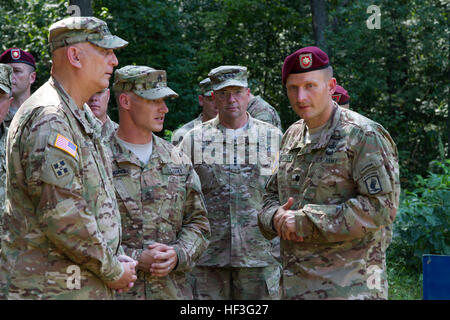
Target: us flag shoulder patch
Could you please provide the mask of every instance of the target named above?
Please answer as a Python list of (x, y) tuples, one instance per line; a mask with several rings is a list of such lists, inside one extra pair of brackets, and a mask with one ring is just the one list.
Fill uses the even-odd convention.
[(72, 157), (76, 158), (76, 155), (78, 146), (76, 145), (71, 141), (65, 137), (58, 133), (56, 138), (55, 140), (54, 147), (55, 147), (66, 152), (72, 156)]

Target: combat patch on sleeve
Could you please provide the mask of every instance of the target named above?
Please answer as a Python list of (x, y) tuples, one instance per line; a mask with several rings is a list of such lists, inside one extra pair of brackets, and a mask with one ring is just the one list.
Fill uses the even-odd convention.
[(51, 165), (57, 177), (60, 178), (67, 175), (70, 172), (65, 160), (59, 160)]
[(373, 195), (377, 194), (383, 190), (378, 175), (371, 175), (373, 176), (366, 177), (364, 180), (365, 184), (369, 194), (372, 195)]
[(76, 155), (78, 146), (76, 145), (71, 141), (65, 137), (58, 133), (54, 142), (53, 146), (69, 154), (74, 158), (76, 158)]

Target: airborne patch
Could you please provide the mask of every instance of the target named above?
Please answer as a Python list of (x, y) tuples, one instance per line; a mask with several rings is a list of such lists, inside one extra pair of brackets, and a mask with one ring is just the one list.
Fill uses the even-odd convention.
[(378, 194), (378, 193), (382, 191), (382, 189), (380, 181), (378, 175), (373, 175), (364, 179), (365, 184), (369, 194), (372, 195)]
[(52, 164), (52, 168), (54, 171), (57, 177), (60, 178), (68, 174), (69, 174), (70, 171), (66, 164), (65, 160), (60, 160), (57, 162)]

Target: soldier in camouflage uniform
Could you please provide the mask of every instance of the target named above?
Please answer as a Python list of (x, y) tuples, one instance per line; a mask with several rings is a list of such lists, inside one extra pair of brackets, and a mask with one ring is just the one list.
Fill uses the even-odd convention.
[(31, 53), (18, 48), (10, 48), (2, 53), (0, 56), (0, 63), (9, 64), (13, 69), (13, 83), (12, 94), (13, 98), (9, 111), (4, 120), (6, 126), (9, 127), (12, 120), (17, 111), (24, 101), (30, 97), (31, 93), (31, 87), (36, 78), (36, 72), (35, 59)]
[(349, 109), (349, 103), (350, 97), (346, 89), (339, 85), (336, 85), (336, 89), (332, 96), (332, 98), (340, 107), (344, 108)]
[(123, 235), (122, 245), (126, 254), (139, 261), (138, 279), (132, 289), (120, 297), (124, 299), (193, 299), (192, 288), (186, 278), (186, 272), (190, 270), (207, 247), (210, 229), (199, 179), (189, 158), (169, 143), (152, 133), (162, 131), (164, 118), (168, 110), (164, 98), (179, 96), (166, 85), (166, 72), (143, 66), (126, 66), (116, 71), (115, 75), (114, 90), (119, 111), (120, 125), (117, 132), (109, 142), (109, 152), (112, 163), (115, 189), (122, 219)]
[(104, 142), (108, 142), (114, 134), (118, 128), (118, 124), (111, 120), (107, 113), (108, 108), (108, 104), (110, 97), (110, 92), (109, 88), (105, 88), (91, 96), (87, 103), (91, 110), (97, 118), (101, 121), (102, 127), (101, 135)]
[(387, 299), (388, 290), (385, 251), (390, 240), (385, 228), (393, 223), (399, 203), (400, 186), (397, 148), (389, 134), (381, 125), (355, 112), (340, 107), (331, 99), (336, 83), (326, 54), (317, 47), (305, 47), (286, 57), (283, 67), (283, 80), (292, 108), (302, 119), (293, 124), (284, 135), (280, 151), (278, 172), (271, 177), (267, 185), (263, 208), (258, 215), (260, 230), (270, 240), (278, 235), (281, 239), (281, 254), (283, 267), (282, 286), (284, 299)]
[(281, 138), (281, 132), (278, 128), (253, 118), (246, 112), (249, 98), (246, 68), (238, 66), (223, 66), (210, 71), (209, 76), (213, 84), (214, 96), (219, 112), (217, 117), (191, 130), (179, 145), (190, 157), (199, 176), (208, 211), (208, 216), (211, 226), (211, 244), (194, 269), (195, 287), (195, 299), (279, 299), (279, 288), (280, 265), (271, 253), (276, 244), (264, 239), (257, 227), (257, 213), (261, 208), (265, 182), (271, 174)]
[(254, 96), (250, 93), (250, 101), (248, 105), (247, 112), (254, 118), (271, 124), (277, 127), (282, 131), (281, 121), (279, 116), (275, 108), (268, 103), (260, 96)]
[(6, 148), (7, 128), (4, 122), (4, 120), (8, 112), (10, 106), (13, 99), (12, 94), (12, 80), (13, 68), (6, 64), (0, 64), (0, 243), (3, 232), (2, 231), (2, 218), (5, 207), (5, 203), (6, 163)]
[(0, 280), (2, 298), (11, 299), (112, 299), (115, 290), (128, 290), (135, 279), (135, 262), (124, 254), (120, 246), (121, 222), (113, 187), (111, 168), (100, 140), (100, 125), (85, 103), (92, 94), (107, 86), (114, 67), (119, 63), (112, 49), (124, 47), (128, 42), (110, 34), (105, 22), (93, 17), (75, 17), (59, 21), (50, 26), (49, 39), (52, 55), (52, 77), (23, 104), (14, 118), (9, 129), (7, 145), (7, 205), (3, 220), (4, 234), (0, 259)]
[(198, 96), (199, 104), (202, 108), (202, 113), (195, 119), (189, 122), (173, 132), (172, 139), (172, 143), (177, 146), (181, 141), (186, 133), (192, 129), (197, 125), (212, 119), (217, 115), (218, 111), (214, 100), (212, 96), (212, 90), (211, 81), (208, 77), (199, 83), (201, 91), (201, 95)]

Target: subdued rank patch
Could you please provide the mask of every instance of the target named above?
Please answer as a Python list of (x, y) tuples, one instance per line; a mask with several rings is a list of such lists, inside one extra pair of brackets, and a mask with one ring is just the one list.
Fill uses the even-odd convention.
[(78, 146), (76, 145), (71, 141), (65, 137), (58, 133), (53, 146), (68, 153), (69, 154), (73, 157), (76, 158), (76, 154)]
[(370, 176), (365, 179), (364, 180), (367, 189), (369, 194), (373, 195), (377, 194), (382, 191), (382, 189), (378, 175), (372, 175), (374, 176)]
[(52, 167), (57, 177), (62, 177), (68, 174), (69, 174), (70, 171), (66, 164), (65, 160), (60, 160), (57, 162), (52, 164)]

